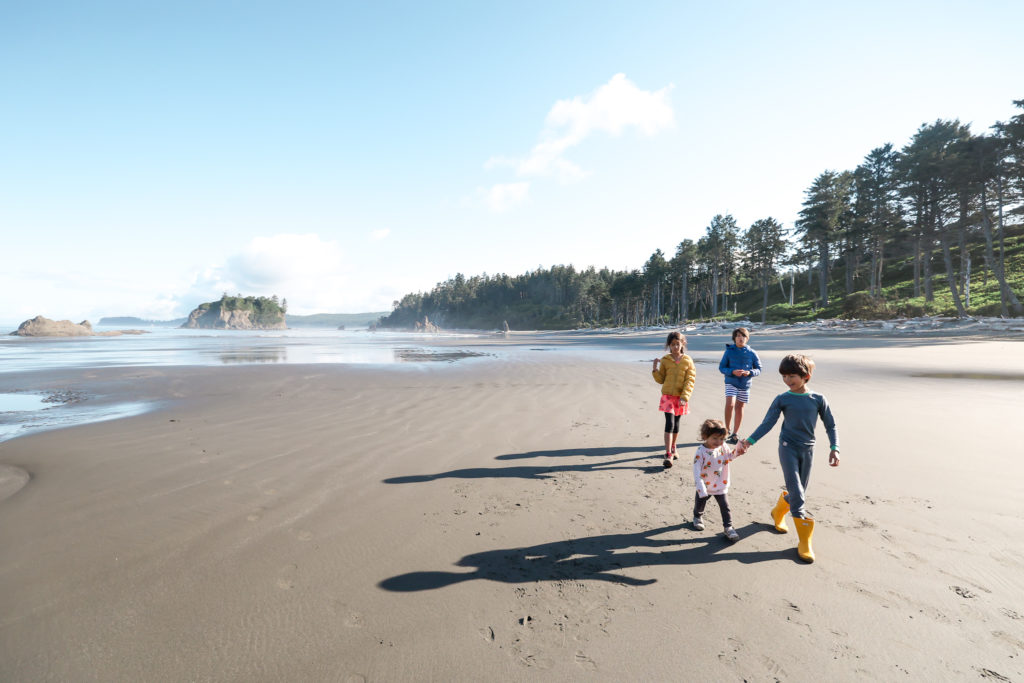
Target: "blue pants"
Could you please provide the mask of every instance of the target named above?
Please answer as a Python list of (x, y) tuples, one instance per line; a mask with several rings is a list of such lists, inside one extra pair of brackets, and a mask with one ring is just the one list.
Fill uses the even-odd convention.
[(808, 516), (805, 507), (806, 500), (805, 495), (810, 476), (813, 456), (813, 446), (797, 446), (780, 441), (779, 450), (779, 459), (784, 478), (787, 494), (786, 499), (789, 504), (791, 513), (794, 518), (804, 518)]

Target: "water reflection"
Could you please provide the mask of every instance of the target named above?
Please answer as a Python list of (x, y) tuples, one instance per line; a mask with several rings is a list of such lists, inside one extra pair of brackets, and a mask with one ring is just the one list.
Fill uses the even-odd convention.
[(492, 354), (463, 350), (455, 350), (451, 351), (418, 348), (414, 349), (394, 349), (394, 358), (396, 362), (447, 362), (451, 363), (465, 358), (487, 356)]
[(932, 372), (928, 373), (916, 373), (911, 375), (912, 377), (946, 379), (964, 379), (994, 381), (1019, 381), (1024, 380), (1024, 374), (1010, 373), (997, 374), (993, 373), (973, 372)]
[(450, 340), (458, 337), (479, 338), (476, 334), (431, 335), (428, 342), (423, 335), (364, 331), (304, 330), (265, 331), (258, 333), (209, 330), (184, 330), (172, 329), (151, 329), (150, 334), (117, 337), (43, 338), (0, 337), (0, 363), (6, 371), (50, 370), (63, 367), (164, 366), (179, 365), (363, 363), (382, 364), (439, 361), (451, 362), (476, 355), (489, 355), (444, 347)]
[(222, 364), (249, 364), (272, 363), (282, 363), (287, 362), (288, 350), (284, 345), (271, 347), (238, 349), (230, 349), (217, 354)]

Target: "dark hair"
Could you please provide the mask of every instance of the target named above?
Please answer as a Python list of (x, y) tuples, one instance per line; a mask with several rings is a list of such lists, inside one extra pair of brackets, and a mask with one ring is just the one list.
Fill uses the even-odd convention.
[(707, 419), (700, 425), (700, 436), (702, 440), (706, 440), (712, 436), (718, 435), (723, 437), (727, 435), (727, 430), (723, 421), (716, 419)]
[(674, 340), (678, 339), (682, 342), (684, 350), (685, 350), (687, 342), (685, 336), (681, 332), (677, 331), (669, 332), (667, 339), (665, 343), (665, 348), (668, 348)]
[(779, 368), (779, 372), (784, 375), (791, 374), (807, 378), (809, 380), (814, 370), (815, 364), (811, 358), (802, 354), (791, 354), (784, 357), (781, 362)]
[(739, 335), (749, 339), (750, 333), (748, 329), (744, 327), (739, 327), (734, 329), (732, 333), (732, 340), (735, 341), (736, 337)]

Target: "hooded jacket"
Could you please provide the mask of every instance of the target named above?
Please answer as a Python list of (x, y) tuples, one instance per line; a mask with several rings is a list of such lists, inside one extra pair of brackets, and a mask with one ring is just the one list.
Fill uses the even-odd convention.
[[(752, 378), (758, 376), (761, 372), (761, 364), (757, 354), (750, 346), (738, 347), (734, 344), (726, 344), (726, 349), (720, 362), (719, 367), (720, 372), (725, 376), (725, 383), (733, 386), (742, 391), (749, 390)], [(731, 372), (738, 369), (751, 371), (751, 375), (739, 377), (735, 376)]]

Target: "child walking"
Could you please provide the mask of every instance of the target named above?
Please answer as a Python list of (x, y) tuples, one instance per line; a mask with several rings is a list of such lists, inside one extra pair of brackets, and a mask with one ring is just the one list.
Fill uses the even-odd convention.
[(728, 344), (719, 365), (719, 370), (725, 377), (725, 414), (724, 423), (726, 430), (731, 432), (726, 441), (730, 444), (736, 444), (745, 406), (749, 401), (749, 392), (752, 379), (761, 373), (761, 363), (756, 352), (748, 346), (750, 331), (744, 327), (738, 327), (732, 333), (733, 344)]
[(688, 401), (692, 393), (695, 382), (695, 366), (692, 358), (685, 354), (686, 340), (682, 332), (674, 331), (668, 335), (665, 347), (670, 352), (660, 359), (655, 359), (653, 363), (652, 374), (655, 381), (663, 385), (659, 406), (659, 410), (665, 413), (665, 444), (666, 452), (663, 466), (670, 469), (676, 456), (676, 446), (681, 416), (689, 413)]
[(704, 530), (703, 514), (708, 500), (713, 495), (720, 509), (724, 528), (724, 534), (729, 541), (736, 542), (740, 537), (732, 526), (731, 513), (727, 497), (730, 479), (729, 463), (741, 454), (725, 443), (727, 430), (722, 420), (708, 419), (701, 424), (700, 435), (703, 442), (697, 449), (693, 465), (693, 470), (696, 493), (693, 514), (693, 527), (697, 530)]
[(780, 364), (779, 371), (788, 390), (775, 398), (758, 428), (738, 446), (737, 450), (740, 455), (770, 431), (782, 415), (783, 419), (779, 440), (779, 459), (785, 482), (785, 488), (771, 513), (776, 530), (782, 533), (789, 532), (784, 520), (787, 512), (791, 513), (799, 537), (798, 556), (806, 562), (813, 562), (815, 558), (811, 544), (815, 523), (806, 510), (806, 490), (810, 477), (817, 419), (821, 418), (830, 442), (829, 465), (836, 468), (839, 464), (839, 445), (835, 422), (827, 400), (823, 395), (808, 391), (806, 387), (811, 378), (815, 365), (813, 360), (800, 353), (785, 356)]

